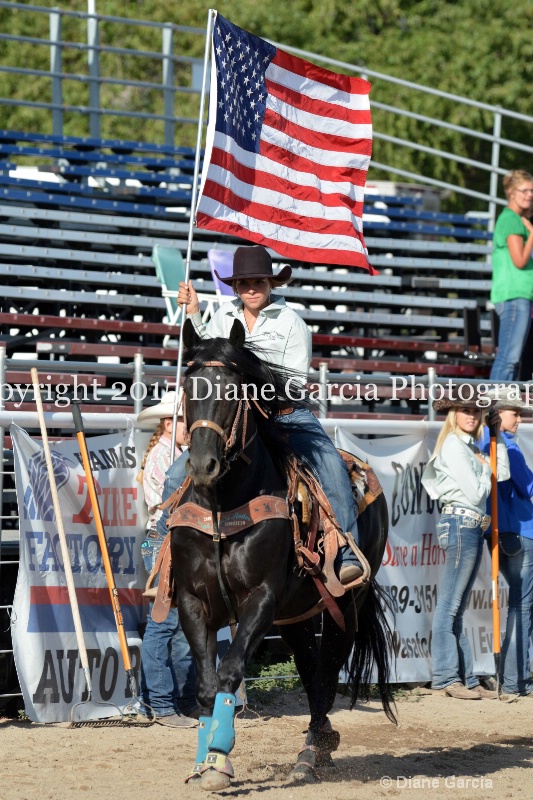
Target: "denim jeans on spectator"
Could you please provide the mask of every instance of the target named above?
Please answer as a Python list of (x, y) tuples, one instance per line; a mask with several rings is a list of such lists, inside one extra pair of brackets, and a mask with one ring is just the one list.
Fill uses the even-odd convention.
[(470, 689), (479, 684), (478, 678), (474, 675), (471, 649), (463, 627), (463, 618), (468, 597), (471, 590), (481, 562), (483, 547), (483, 533), (479, 524), (472, 518), (461, 515), (442, 515), (437, 527), (439, 545), (446, 555), (444, 570), (438, 586), (438, 599), (432, 627), (432, 688), (443, 689), (458, 681)]
[[(347, 468), (331, 440), (313, 414), (306, 410), (296, 410), (289, 414), (278, 417), (277, 422), (290, 425), (289, 442), (294, 451), (298, 453), (318, 479), (328, 498), (338, 522), (343, 531), (350, 531), (358, 544), (357, 525), (354, 500)], [(163, 503), (183, 482), (186, 475), (186, 458), (179, 458), (168, 468), (163, 495)], [(166, 521), (169, 511), (164, 511), (158, 522), (158, 532), (166, 536)], [(352, 559), (352, 551), (348, 548), (343, 557), (343, 563), (349, 563)]]
[(530, 638), (533, 631), (533, 540), (514, 533), (502, 532), (499, 537), (500, 545), (500, 569), (509, 585), (509, 605), (505, 637), (502, 647), (502, 662), (503, 688), (507, 693), (529, 694), (533, 692), (531, 676), (529, 653)]
[[(158, 717), (169, 716), (177, 712), (185, 715), (196, 706), (195, 693), (195, 669), (191, 651), (180, 624), (176, 608), (171, 608), (167, 619), (161, 623), (156, 623), (152, 620), (151, 607), (143, 639), (141, 665), (141, 691), (144, 702), (152, 708)], [(162, 542), (162, 538), (146, 540), (151, 544), (150, 552), (145, 560), (145, 566), (149, 572), (157, 558)]]
[(518, 298), (495, 304), (495, 310), (499, 318), (498, 352), (492, 366), (490, 377), (490, 381), (512, 381), (516, 379), (518, 371), (518, 367), (528, 335), (531, 323), (532, 301), (522, 298)]

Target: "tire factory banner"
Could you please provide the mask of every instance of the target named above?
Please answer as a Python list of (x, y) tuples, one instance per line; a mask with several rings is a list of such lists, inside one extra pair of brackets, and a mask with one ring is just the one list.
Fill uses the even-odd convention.
[[(429, 433), (425, 436), (415, 434), (368, 440), (359, 438), (338, 427), (334, 438), (336, 446), (347, 450), (372, 466), (383, 487), (389, 510), (389, 539), (377, 580), (389, 596), (395, 615), (391, 620), (395, 683), (431, 681), (431, 627), (445, 555), (437, 544), (436, 527), (440, 514), (439, 504), (428, 496), (421, 483), (424, 468), (433, 450), (437, 434)], [(492, 628), (491, 561), (488, 546), (484, 552), (480, 569), (469, 598), (463, 622), (473, 652), (475, 673), (479, 675), (494, 675)], [(502, 640), (505, 627), (509, 588), (500, 574), (500, 597)]]
[[(27, 715), (36, 722), (60, 722), (69, 720), (71, 705), (87, 698), (86, 686), (75, 635), (44, 454), (41, 445), (15, 424), (10, 429), (14, 447), (17, 499), (20, 512), (20, 564), (13, 606), (12, 635), (15, 660)], [(93, 699), (124, 709), (130, 700), (117, 632), (77, 439), (52, 444), (52, 459), (92, 677)], [(112, 566), (130, 649), (132, 665), (139, 683), (141, 643), (139, 628), (145, 620), (146, 606), (142, 597), (146, 576), (140, 552), (146, 521), (146, 509), (141, 485), (136, 480), (140, 465), (139, 453), (143, 453), (150, 435), (129, 431), (87, 439)], [(91, 705), (91, 710), (80, 707), (80, 717), (97, 718), (119, 713), (109, 705)]]

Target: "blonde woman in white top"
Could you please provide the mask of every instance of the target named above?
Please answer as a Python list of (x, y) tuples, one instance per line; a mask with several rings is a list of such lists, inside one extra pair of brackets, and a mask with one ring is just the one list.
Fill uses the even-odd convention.
[[(430, 496), (442, 504), (441, 517), (437, 527), (439, 545), (446, 555), (444, 570), (438, 589), (438, 599), (432, 627), (432, 688), (442, 690), (447, 696), (464, 699), (496, 698), (496, 694), (481, 687), (473, 669), (473, 659), (469, 643), (463, 628), (463, 618), (468, 597), (481, 563), (484, 533), (491, 520), (485, 515), (486, 501), (491, 489), (491, 469), (489, 461), (478, 445), (483, 433), (483, 415), (491, 401), (472, 390), (473, 400), (464, 401), (450, 397), (433, 402), (436, 411), (447, 411), (447, 418), (437, 440), (435, 450), (424, 472), (422, 483)], [(499, 433), (499, 424), (494, 420), (498, 427), (497, 438), (498, 480), (507, 480), (510, 476), (507, 449)], [(470, 394), (463, 385), (463, 396)]]

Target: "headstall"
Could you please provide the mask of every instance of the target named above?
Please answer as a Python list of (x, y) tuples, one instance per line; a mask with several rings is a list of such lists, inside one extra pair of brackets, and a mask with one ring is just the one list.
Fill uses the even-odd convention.
[[(212, 429), (224, 442), (226, 452), (230, 451), (235, 445), (239, 423), (243, 418), (241, 444), (241, 449), (232, 458), (240, 456), (249, 464), (251, 460), (243, 453), (257, 435), (257, 431), (246, 441), (246, 436), (248, 421), (248, 413), (251, 409), (250, 401), (242, 396), (238, 402), (238, 406), (229, 436), (225, 432), (223, 428), (213, 421), (204, 419), (196, 420), (188, 429), (187, 420), (187, 401), (185, 393), (183, 393), (181, 403), (183, 408), (184, 436), (186, 444), (190, 446), (192, 434), (196, 429)], [(198, 367), (218, 367), (228, 369), (232, 367), (237, 369), (237, 365), (233, 364), (228, 365), (218, 361), (208, 361), (198, 364)], [(252, 398), (252, 402), (263, 416), (268, 418), (268, 414), (262, 409), (256, 400)], [(194, 366), (196, 362), (188, 362), (188, 367)]]

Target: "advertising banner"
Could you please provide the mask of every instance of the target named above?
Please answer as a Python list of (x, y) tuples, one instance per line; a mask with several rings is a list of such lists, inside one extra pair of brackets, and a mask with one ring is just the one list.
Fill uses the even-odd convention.
[[(445, 563), (445, 553), (437, 546), (436, 527), (440, 513), (439, 503), (430, 498), (421, 483), (423, 472), (435, 445), (436, 433), (416, 434), (367, 440), (356, 437), (339, 427), (336, 431), (335, 442), (337, 446), (350, 452), (371, 465), (382, 485), (389, 509), (389, 539), (377, 580), (387, 593), (394, 613), (390, 619), (393, 630), (394, 682), (427, 682), (431, 680), (431, 626), (438, 595), (439, 580)], [(484, 552), (480, 569), (469, 598), (464, 620), (464, 627), (472, 648), (475, 672), (479, 675), (494, 674), (492, 623), (491, 562), (488, 546)], [(501, 630), (505, 631), (508, 586), (500, 575)]]
[[(14, 448), (17, 497), (20, 516), (20, 564), (13, 606), (12, 635), (15, 660), (27, 714), (33, 722), (59, 722), (68, 720), (71, 706), (87, 697), (65, 577), (45, 459), (41, 445), (16, 425), (11, 425), (11, 434)], [(52, 460), (92, 678), (93, 695), (96, 699), (123, 709), (131, 701), (84, 472), (77, 440), (71, 439), (52, 445)], [(141, 487), (136, 478), (148, 436), (129, 431), (87, 439), (101, 512), (133, 666), (139, 680), (141, 644), (139, 630), (145, 618), (147, 602), (142, 598), (146, 577), (140, 553), (146, 522), (146, 509)], [(112, 716), (113, 708), (109, 705), (96, 706), (91, 703), (90, 718)]]

